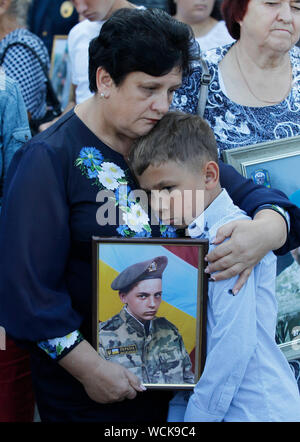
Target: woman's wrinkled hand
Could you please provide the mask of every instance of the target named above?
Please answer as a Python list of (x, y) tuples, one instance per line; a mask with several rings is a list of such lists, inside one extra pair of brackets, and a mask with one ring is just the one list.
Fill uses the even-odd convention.
[(137, 392), (141, 392), (145, 390), (141, 383), (141, 380), (126, 368), (118, 364), (112, 363), (108, 361), (102, 360), (98, 366), (94, 367), (90, 374), (82, 382), (87, 393), (90, 398), (95, 401), (103, 404), (123, 401), (125, 399), (135, 399)]
[(95, 401), (103, 404), (117, 402), (127, 399), (134, 399), (138, 392), (142, 392), (146, 390), (140, 379), (124, 367), (118, 364), (106, 360), (100, 357), (93, 347), (85, 340), (83, 340), (65, 356), (58, 363), (81, 383), (90, 398)]

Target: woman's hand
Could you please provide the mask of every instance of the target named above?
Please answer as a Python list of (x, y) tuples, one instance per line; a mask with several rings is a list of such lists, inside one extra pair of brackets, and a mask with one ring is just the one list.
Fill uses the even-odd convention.
[(59, 361), (59, 364), (82, 383), (89, 397), (93, 400), (99, 403), (109, 403), (121, 401), (125, 399), (134, 399), (137, 393), (146, 390), (141, 383), (141, 380), (128, 370), (119, 364), (112, 363), (101, 358), (90, 344), (86, 341), (82, 341), (71, 351)]
[[(239, 275), (239, 278), (232, 290), (235, 295), (247, 280), (254, 266), (271, 250), (275, 250), (279, 248), (286, 242), (287, 234), (286, 222), (282, 216), (273, 210), (266, 209), (258, 212), (253, 220), (238, 220), (227, 223), (218, 230), (214, 243), (219, 245), (211, 252), (207, 255), (206, 259), (209, 263), (206, 272), (212, 274), (212, 278), (216, 281), (230, 278)], [(226, 238), (231, 238), (227, 241), (223, 242)]]

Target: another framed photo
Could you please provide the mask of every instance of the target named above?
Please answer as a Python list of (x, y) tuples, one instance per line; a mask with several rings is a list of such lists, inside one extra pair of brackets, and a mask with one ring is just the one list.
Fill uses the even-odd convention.
[[(254, 182), (281, 190), (296, 204), (300, 206), (300, 136), (287, 138), (228, 150), (223, 152), (225, 162), (230, 164), (245, 177), (252, 178)], [(300, 357), (300, 259), (297, 259), (298, 249), (291, 253), (277, 257), (276, 296), (278, 303), (278, 313), (276, 335), (276, 341), (289, 361)]]
[(93, 291), (94, 295), (93, 310), (93, 344), (98, 353), (105, 359), (122, 365), (138, 376), (147, 388), (158, 389), (193, 389), (203, 371), (206, 355), (206, 317), (207, 295), (207, 276), (204, 272), (205, 263), (204, 258), (208, 250), (208, 241), (199, 239), (129, 238), (97, 238), (93, 239)]
[(68, 104), (71, 91), (71, 83), (72, 85), (70, 63), (68, 54), (67, 35), (55, 35), (53, 41), (53, 45), (52, 49), (51, 60), (50, 77), (53, 88), (56, 93), (57, 97), (61, 104), (62, 109), (64, 110)]

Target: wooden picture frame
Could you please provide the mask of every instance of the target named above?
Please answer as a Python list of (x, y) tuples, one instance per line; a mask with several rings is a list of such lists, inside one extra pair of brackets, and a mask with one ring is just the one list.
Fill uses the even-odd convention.
[(51, 57), (50, 78), (53, 88), (56, 93), (57, 97), (61, 104), (62, 110), (64, 110), (68, 104), (72, 88), (71, 71), (70, 61), (68, 54), (67, 35), (55, 35), (53, 39), (53, 43)]
[[(199, 239), (131, 238), (103, 238), (93, 237), (93, 346), (101, 356), (110, 361), (122, 364), (137, 375), (148, 389), (193, 389), (203, 371), (206, 354), (206, 318), (208, 279), (204, 271), (205, 263), (204, 258), (208, 251), (208, 241)], [(148, 286), (148, 280), (142, 266), (142, 276), (139, 277), (141, 265), (147, 264), (145, 272), (151, 278), (148, 274), (159, 262), (156, 258), (162, 256), (168, 261), (161, 277), (162, 295), (152, 293)], [(154, 296), (160, 297), (157, 310), (145, 319), (140, 312), (136, 313), (130, 297), (134, 296), (137, 291), (139, 297), (141, 289), (143, 293), (143, 298)], [(137, 275), (139, 282), (130, 285), (124, 308), (122, 290), (113, 290), (110, 285), (121, 272), (127, 282)], [(155, 275), (157, 285), (159, 280)], [(144, 284), (142, 290), (140, 281)]]

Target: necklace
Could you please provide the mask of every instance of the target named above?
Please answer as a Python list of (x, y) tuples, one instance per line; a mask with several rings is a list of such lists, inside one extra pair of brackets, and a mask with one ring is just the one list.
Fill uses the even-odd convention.
[(273, 100), (262, 99), (257, 96), (253, 91), (250, 86), (245, 75), (242, 70), (237, 52), (237, 45), (235, 45), (234, 50), (235, 58), (240, 72), (245, 83), (246, 84), (249, 91), (258, 101), (270, 104), (274, 104), (279, 103), (285, 99), (289, 93), (292, 83), (292, 71), (290, 67), (290, 72), (289, 85), (287, 90), (281, 99)]

